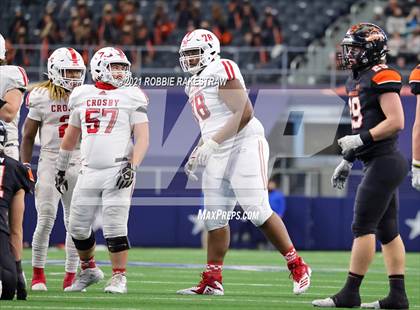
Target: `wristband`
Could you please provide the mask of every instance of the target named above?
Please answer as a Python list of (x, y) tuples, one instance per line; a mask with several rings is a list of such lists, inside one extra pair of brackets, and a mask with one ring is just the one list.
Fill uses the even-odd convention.
[(412, 165), (415, 169), (416, 168), (420, 169), (420, 160), (413, 159), (412, 161)]
[(58, 156), (56, 168), (61, 171), (66, 171), (68, 167), (70, 160), (72, 152), (73, 151), (70, 151), (64, 150), (60, 148), (59, 152), (59, 156)]
[(346, 151), (343, 156), (343, 160), (344, 159), (349, 162), (352, 163), (356, 160), (356, 156), (355, 151), (354, 149), (349, 149), (351, 150)]
[(361, 133), (360, 132), (360, 137), (362, 141), (365, 144), (363, 145), (367, 145), (370, 144), (374, 142), (373, 138), (369, 130), (368, 130), (366, 131), (365, 131)]

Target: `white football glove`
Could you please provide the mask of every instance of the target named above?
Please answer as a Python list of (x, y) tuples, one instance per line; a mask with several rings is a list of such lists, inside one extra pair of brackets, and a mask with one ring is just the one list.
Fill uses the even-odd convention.
[(365, 145), (364, 144), (360, 135), (361, 134), (356, 134), (358, 135), (347, 135), (337, 141), (339, 146), (342, 148), (342, 154), (350, 150), (355, 149), (363, 145)]
[(334, 188), (343, 189), (346, 181), (349, 175), (352, 168), (353, 163), (350, 162), (344, 159), (343, 159), (334, 171), (333, 175), (331, 179), (331, 183)]
[(196, 157), (197, 146), (192, 152), (187, 162), (184, 167), (184, 171), (188, 178), (194, 181), (197, 181), (198, 179), (198, 178), (195, 174), (198, 164)]
[(127, 188), (130, 187), (133, 182), (135, 178), (136, 170), (132, 163), (128, 162), (127, 162), (125, 166), (118, 172), (117, 177), (116, 187), (119, 189)]
[(412, 187), (416, 188), (415, 189), (420, 191), (420, 161), (414, 160), (413, 159), (412, 166)]
[(218, 150), (219, 146), (219, 144), (213, 140), (209, 139), (197, 149), (196, 154), (197, 161), (198, 165), (205, 166), (206, 166), (209, 160), (213, 153), (214, 153)]

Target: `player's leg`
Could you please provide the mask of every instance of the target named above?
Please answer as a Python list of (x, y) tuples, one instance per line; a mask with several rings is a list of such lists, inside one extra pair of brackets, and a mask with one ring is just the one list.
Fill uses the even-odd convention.
[(397, 309), (408, 309), (409, 304), (405, 288), (404, 278), (405, 272), (405, 248), (402, 240), (399, 234), (398, 223), (398, 191), (396, 191), (391, 200), (390, 205), (379, 223), (376, 236), (382, 245), (382, 251), (389, 280), (389, 285), (390, 287), (389, 294), (384, 298), (375, 302), (362, 304), (363, 308)]
[(95, 257), (95, 238), (91, 226), (94, 219), (96, 208), (102, 201), (101, 197), (103, 181), (101, 178), (102, 176), (93, 169), (83, 168), (82, 172), (79, 176), (74, 189), (70, 208), (71, 210), (69, 220), (69, 231), (79, 255), (81, 272), (80, 272), (71, 286), (66, 288), (65, 291), (82, 291), (87, 287), (102, 280), (104, 276), (102, 271), (96, 266)]
[(62, 195), (61, 200), (63, 206), (63, 210), (64, 222), (66, 230), (65, 248), (66, 252), (65, 269), (65, 274), (63, 282), (63, 289), (64, 289), (72, 284), (75, 278), (77, 269), (79, 262), (79, 256), (76, 248), (69, 232), (69, 221), (71, 200), (76, 183), (80, 168), (81, 165), (71, 164), (66, 174), (68, 183), (68, 190)]
[(0, 230), (0, 281), (1, 283), (0, 296), (2, 300), (10, 300), (14, 298), (16, 289), (17, 281), (17, 276), (15, 260), (13, 255), (10, 249), (8, 235)]
[(132, 193), (132, 189), (135, 183), (129, 188), (115, 189), (115, 180), (112, 176), (116, 175), (117, 172), (112, 169), (110, 171), (109, 183), (106, 187), (103, 193), (103, 208), (102, 212), (103, 218), (103, 232), (106, 240), (112, 266), (112, 276), (105, 287), (104, 291), (108, 293), (119, 293), (123, 294), (127, 292), (126, 268), (128, 260), (128, 252), (130, 245), (128, 238), (128, 219)]
[(56, 189), (54, 185), (54, 172), (55, 162), (45, 155), (41, 155), (38, 163), (37, 176), (38, 178), (35, 187), (35, 205), (37, 212), (37, 221), (35, 230), (33, 235), (32, 246), (32, 265), (33, 269), (32, 284), (32, 290), (41, 291), (47, 290), (45, 273), (44, 272), (49, 244), (50, 234), (55, 222), (60, 194)]
[[(371, 161), (366, 168), (364, 177), (358, 188), (355, 201), (354, 216), (352, 227), (354, 238), (347, 281), (342, 289), (336, 294), (330, 298), (313, 301), (314, 306), (329, 307), (333, 306), (342, 307), (359, 307), (361, 304), (359, 289), (363, 279), (375, 254), (375, 234), (379, 224), (384, 215), (387, 211), (393, 196), (394, 192), (405, 176), (401, 172), (401, 164), (396, 165), (392, 155), (375, 158)], [(394, 176), (389, 179), (389, 175)]]
[(234, 162), (235, 166), (232, 172), (232, 183), (234, 191), (239, 203), (253, 224), (261, 229), (267, 238), (285, 259), (293, 277), (293, 291), (296, 295), (302, 293), (308, 289), (310, 285), (310, 276), (311, 270), (297, 253), (291, 241), (287, 230), (282, 220), (277, 214), (273, 212), (269, 204), (267, 186), (267, 182), (269, 147), (265, 138), (261, 137), (252, 137), (244, 141)]
[(224, 291), (222, 283), (222, 271), (224, 259), (229, 247), (230, 239), (230, 232), (228, 224), (228, 212), (232, 211), (236, 203), (236, 199), (229, 183), (224, 177), (227, 165), (228, 155), (219, 155), (211, 158), (203, 175), (203, 183), (202, 188), (204, 195), (204, 210), (203, 214), (206, 230), (208, 231), (207, 238), (207, 263), (204, 271), (202, 274), (202, 280), (197, 286), (177, 291), (178, 294), (184, 294), (193, 295), (197, 294), (216, 295), (223, 295)]

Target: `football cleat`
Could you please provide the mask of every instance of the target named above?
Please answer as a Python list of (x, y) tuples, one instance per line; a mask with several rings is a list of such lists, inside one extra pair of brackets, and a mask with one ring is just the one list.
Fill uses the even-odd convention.
[(312, 305), (316, 307), (336, 307), (336, 306), (332, 298), (328, 297), (329, 298), (314, 300), (312, 301)]
[(31, 283), (31, 290), (36, 291), (47, 291), (46, 280), (45, 273), (44, 275), (43, 269), (39, 268), (37, 268), (36, 271), (34, 271)]
[(64, 289), (65, 292), (79, 292), (84, 291), (87, 287), (100, 281), (104, 278), (104, 273), (97, 267), (93, 268), (89, 268), (80, 271), (72, 285)]
[(384, 305), (384, 300), (371, 302), (372, 303), (363, 303), (361, 304), (361, 308), (370, 309), (409, 309), (409, 305), (408, 300), (405, 298), (398, 301), (392, 302), (391, 304), (385, 303)]
[(218, 296), (224, 295), (224, 291), (222, 283), (222, 275), (213, 275), (208, 272), (204, 272), (200, 275), (202, 275), (202, 279), (199, 284), (195, 287), (193, 287), (177, 291), (177, 294), (186, 295), (220, 295)]
[(305, 263), (301, 257), (296, 258), (293, 262), (288, 263), (288, 269), (289, 269), (291, 273), (291, 277), (293, 278), (293, 293), (297, 295), (304, 293), (310, 286), (310, 277), (312, 272), (309, 266)]
[(76, 274), (74, 273), (66, 272), (63, 281), (63, 289), (65, 289), (73, 284), (74, 280), (75, 280)]
[(107, 293), (127, 294), (127, 280), (125, 275), (124, 274), (116, 273), (118, 274), (114, 274), (108, 282), (106, 287), (104, 288), (104, 292)]

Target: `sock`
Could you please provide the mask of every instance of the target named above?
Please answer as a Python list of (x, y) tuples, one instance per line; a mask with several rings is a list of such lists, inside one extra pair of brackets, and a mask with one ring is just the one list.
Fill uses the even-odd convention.
[(43, 278), (45, 277), (44, 272), (44, 268), (33, 267), (33, 278)]
[(81, 260), (81, 269), (84, 270), (88, 268), (94, 268), (96, 267), (96, 263), (94, 257), (94, 256), (90, 257), (89, 259), (85, 260)]
[(335, 295), (331, 297), (335, 303), (336, 307), (346, 307), (350, 308), (355, 307), (360, 307), (361, 301), (359, 291), (360, 286), (364, 277), (363, 275), (360, 275), (350, 272), (348, 274), (347, 280), (343, 288)]
[(126, 268), (112, 268), (112, 273), (113, 275), (120, 274), (125, 275), (126, 273)]
[(208, 262), (206, 265), (205, 272), (214, 275), (221, 275), (222, 271), (223, 262)]
[(288, 251), (284, 254), (283, 255), (286, 260), (287, 264), (288, 264), (296, 260), (299, 256), (293, 245), (292, 245)]
[(389, 275), (389, 282), (390, 290), (388, 296), (383, 299), (379, 301), (381, 308), (386, 309), (408, 309), (409, 305), (405, 290), (404, 275)]
[(21, 260), (17, 261), (16, 260), (16, 265), (17, 273), (20, 274), (23, 272), (22, 269)]

